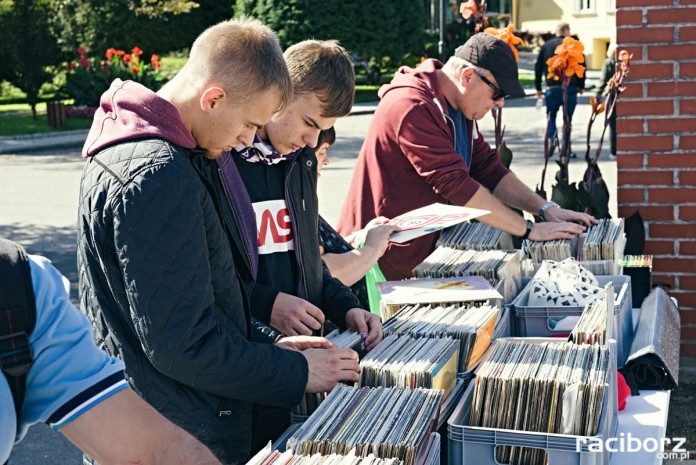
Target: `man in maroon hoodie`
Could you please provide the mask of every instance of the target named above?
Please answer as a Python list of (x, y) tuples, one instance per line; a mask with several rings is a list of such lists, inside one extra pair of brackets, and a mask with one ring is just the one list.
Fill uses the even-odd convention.
[[(585, 226), (597, 221), (592, 216), (562, 209), (552, 202), (547, 202), (529, 189), (512, 173), (501, 165), (499, 157), (478, 132), (476, 121), (484, 117), (493, 106), (502, 107), (507, 96), (525, 96), (519, 81), (516, 60), (508, 45), (490, 34), (480, 33), (468, 40), (445, 65), (436, 60), (427, 60), (415, 69), (404, 67), (399, 70), (390, 84), (382, 87), (379, 94), (381, 98), (360, 153), (338, 226), (339, 232), (344, 236), (362, 228), (372, 219), (379, 216), (391, 218), (417, 208), (437, 202), (466, 206), (491, 211), (481, 221), (519, 237), (536, 241), (570, 238), (584, 231)], [(430, 234), (404, 244), (391, 244), (378, 263), (386, 277), (393, 280), (411, 277), (413, 268), (434, 250), (437, 234)], [(515, 214), (507, 205), (543, 216), (547, 222), (534, 224)]]

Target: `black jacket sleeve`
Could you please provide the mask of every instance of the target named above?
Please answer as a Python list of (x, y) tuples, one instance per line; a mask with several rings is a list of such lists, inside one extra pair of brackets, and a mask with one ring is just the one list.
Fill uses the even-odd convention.
[(308, 365), (302, 353), (281, 349), (270, 344), (253, 343), (247, 339), (243, 300), (229, 247), (210, 198), (187, 161), (156, 166), (124, 187), (122, 193), (113, 200), (113, 223), (115, 247), (128, 299), (130, 319), (146, 356), (158, 371), (184, 384), (216, 395), (252, 402), (289, 407), (300, 402), (308, 379)]
[(324, 306), (323, 311), (327, 318), (342, 330), (346, 330), (346, 314), (350, 309), (362, 307), (358, 299), (347, 286), (343, 285), (340, 281), (332, 276), (323, 260), (321, 260), (323, 275)]

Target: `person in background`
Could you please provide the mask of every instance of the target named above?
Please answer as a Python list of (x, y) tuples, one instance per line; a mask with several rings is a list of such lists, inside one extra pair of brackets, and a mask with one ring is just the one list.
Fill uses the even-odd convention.
[[(367, 286), (365, 276), (384, 253), (387, 248), (391, 234), (399, 230), (397, 226), (387, 224), (389, 220), (384, 217), (379, 217), (370, 221), (362, 231), (350, 234), (344, 239), (320, 214), (319, 219), (319, 242), (322, 259), (326, 264), (331, 274), (347, 286), (351, 286), (351, 291), (357, 296), (363, 308), (370, 308)], [(322, 168), (329, 164), (328, 149), (336, 140), (335, 128), (331, 127), (327, 130), (321, 131), (315, 151), (317, 159), (317, 173), (320, 177)], [(371, 309), (376, 314), (378, 309)]]
[(328, 392), (340, 381), (358, 380), (358, 355), (349, 350), (335, 348), (324, 338), (282, 338), (251, 320), (250, 309), (218, 211), (217, 193), (209, 191), (195, 167), (196, 160), (214, 160), (234, 147), (252, 144), (256, 131), (292, 101), (292, 84), (276, 34), (259, 21), (246, 18), (226, 21), (206, 29), (193, 43), (188, 62), (157, 94), (135, 82), (116, 80), (102, 98), (82, 153), (87, 160), (80, 187), (78, 253), (81, 308), (95, 326), (96, 343), (125, 361), (128, 381), (141, 396), (165, 416), (206, 444), (224, 464), (244, 463), (250, 457), (254, 402), (289, 408), (299, 403), (305, 392)]
[[(557, 115), (563, 104), (563, 95), (561, 85), (561, 80), (549, 79), (547, 75), (547, 60), (555, 55), (556, 47), (562, 43), (564, 38), (570, 36), (570, 27), (568, 23), (558, 23), (556, 30), (556, 36), (548, 41), (542, 46), (535, 65), (535, 86), (538, 99), (544, 98), (545, 104), (549, 121), (546, 137), (550, 140), (552, 147), (556, 147), (557, 133)], [(568, 86), (567, 99), (567, 107), (568, 117), (571, 124), (577, 101), (577, 96), (584, 91), (585, 83), (585, 77), (579, 78), (573, 75)], [(546, 91), (542, 93), (542, 75), (546, 84)], [(578, 157), (571, 149), (570, 158)]]
[[(606, 96), (607, 86), (608, 82), (614, 75), (616, 71), (616, 45), (614, 43), (608, 47), (607, 53), (607, 57), (603, 62), (601, 70), (601, 79), (596, 94), (596, 98), (599, 100), (602, 96)], [(616, 127), (617, 113), (617, 106), (615, 105), (609, 120), (610, 150), (610, 159), (614, 160), (616, 159), (617, 149), (616, 145), (617, 141)]]
[[(30, 427), (38, 423), (47, 423), (83, 451), (96, 459), (103, 465), (139, 463), (145, 465), (186, 465), (190, 464), (221, 465), (211, 452), (192, 436), (166, 419), (131, 390), (125, 380), (123, 362), (98, 349), (91, 338), (92, 326), (69, 301), (69, 282), (46, 258), (34, 255), (25, 255), (20, 246), (0, 238), (0, 260), (6, 260), (6, 251), (20, 249), (23, 256), (27, 257), (36, 318), (34, 328), (28, 336), (33, 360), (25, 379), (24, 399), (17, 415), (9, 382), (4, 374), (0, 374), (0, 463), (6, 463), (14, 444), (21, 441)], [(2, 292), (22, 291), (1, 289)]]
[[(493, 106), (502, 107), (508, 95), (521, 96), (525, 93), (519, 82), (516, 60), (508, 44), (490, 34), (480, 33), (468, 40), (445, 65), (436, 60), (426, 60), (414, 69), (403, 67), (396, 73), (391, 83), (380, 89), (381, 98), (359, 156), (337, 229), (343, 236), (363, 228), (369, 220), (381, 216), (391, 218), (409, 211), (438, 202), (483, 209), (492, 212), (480, 218), (482, 222), (522, 238), (539, 241), (574, 237), (585, 230), (584, 226), (596, 221), (589, 215), (562, 209), (552, 202), (547, 202), (532, 191), (501, 163), (497, 152), (488, 145), (478, 130), (476, 121), (484, 117)], [(430, 234), (402, 244), (391, 243), (378, 263), (387, 280), (396, 280), (412, 277), (412, 270), (434, 250), (439, 234)], [(507, 205), (541, 216), (547, 221), (535, 224), (514, 213)]]

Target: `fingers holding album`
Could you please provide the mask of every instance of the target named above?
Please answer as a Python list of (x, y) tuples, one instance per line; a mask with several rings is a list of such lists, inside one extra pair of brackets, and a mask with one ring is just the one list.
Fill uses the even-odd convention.
[(356, 352), (350, 349), (308, 349), (302, 352), (308, 362), (309, 374), (305, 392), (326, 392), (331, 390), (340, 382), (354, 383), (358, 381), (360, 370), (358, 362), (358, 356)]

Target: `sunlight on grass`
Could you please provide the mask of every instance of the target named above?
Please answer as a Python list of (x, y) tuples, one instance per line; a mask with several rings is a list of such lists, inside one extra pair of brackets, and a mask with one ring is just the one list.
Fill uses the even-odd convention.
[(30, 115), (25, 116), (12, 116), (0, 117), (0, 136), (5, 136), (31, 134), (55, 131), (64, 131), (80, 129), (88, 129), (91, 125), (92, 119), (66, 119), (66, 125), (60, 128), (54, 128), (48, 125), (47, 118), (45, 115), (41, 115), (35, 119)]
[[(32, 110), (29, 104), (9, 104), (5, 105), (0, 105), (0, 114), (5, 113), (27, 111), (27, 112)], [(36, 108), (38, 113), (46, 113), (46, 103), (42, 102), (37, 104)]]

